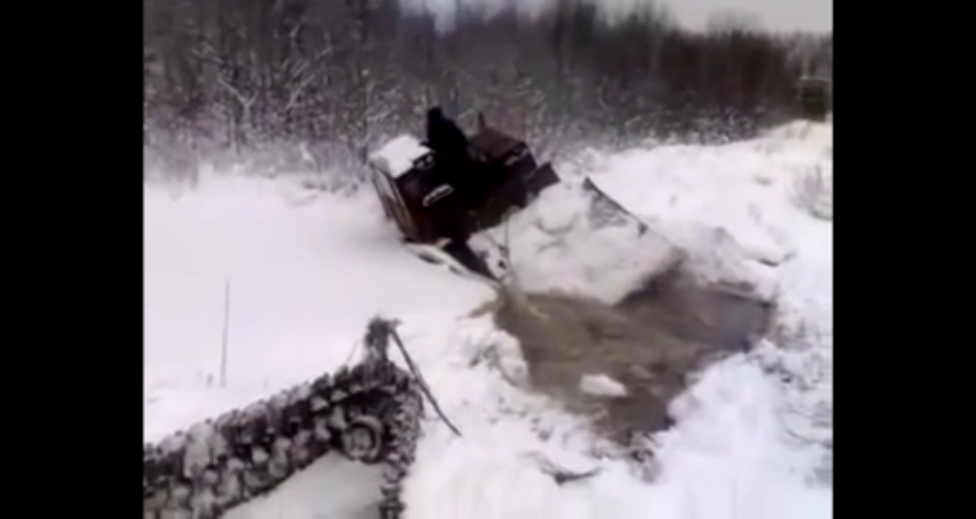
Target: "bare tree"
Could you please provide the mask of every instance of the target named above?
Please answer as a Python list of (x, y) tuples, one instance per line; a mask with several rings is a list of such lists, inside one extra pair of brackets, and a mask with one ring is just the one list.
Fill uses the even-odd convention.
[(397, 0), (168, 0), (144, 0), (144, 115), (148, 146), (166, 146), (185, 139), (210, 140), (209, 146), (243, 150), (267, 142), (312, 143), (346, 155), (352, 164), (360, 163), (367, 149), (384, 136), (403, 131), (419, 131), (425, 106), (438, 103), (454, 113), (481, 108), (494, 123), (524, 135), (538, 147), (556, 150), (560, 144), (596, 137), (612, 145), (653, 133), (699, 138), (739, 137), (775, 120), (769, 114), (789, 115), (795, 81), (805, 70), (828, 75), (832, 69), (831, 36), (782, 37), (763, 33), (757, 16), (731, 10), (714, 16), (706, 33), (689, 33), (678, 28), (664, 9), (648, 7), (607, 24), (591, 1), (558, 0), (550, 10), (532, 18), (520, 17), (514, 8), (486, 15), (459, 5), (453, 31), (439, 31), (431, 16), (401, 10)]

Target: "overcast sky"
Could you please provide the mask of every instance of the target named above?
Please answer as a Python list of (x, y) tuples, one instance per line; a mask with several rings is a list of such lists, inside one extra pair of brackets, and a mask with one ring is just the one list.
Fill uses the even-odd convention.
[[(657, 4), (666, 6), (682, 25), (688, 28), (698, 30), (705, 29), (709, 18), (713, 13), (731, 10), (756, 15), (764, 28), (775, 31), (832, 31), (833, 0), (657, 0)], [(441, 14), (450, 16), (459, 4), (482, 4), (490, 9), (505, 4), (515, 5), (524, 10), (533, 10), (551, 0), (401, 0), (402, 3), (415, 7), (422, 5)], [(631, 8), (635, 5), (653, 0), (590, 0), (610, 10), (619, 11)]]

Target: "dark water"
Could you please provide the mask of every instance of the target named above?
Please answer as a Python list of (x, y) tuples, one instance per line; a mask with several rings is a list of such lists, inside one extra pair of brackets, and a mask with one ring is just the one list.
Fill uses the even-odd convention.
[[(701, 286), (677, 268), (650, 280), (614, 306), (579, 297), (557, 294), (528, 294), (526, 303), (507, 298), (495, 315), (496, 324), (519, 339), (529, 367), (531, 380), (536, 389), (559, 399), (572, 410), (593, 417), (596, 425), (618, 441), (628, 442), (634, 433), (660, 430), (668, 425), (667, 404), (686, 387), (687, 375), (702, 368), (713, 360), (727, 354), (747, 350), (764, 334), (772, 316), (773, 305), (725, 286)], [(624, 384), (630, 394), (619, 398), (595, 397), (579, 390), (580, 378), (586, 374), (605, 374)]]

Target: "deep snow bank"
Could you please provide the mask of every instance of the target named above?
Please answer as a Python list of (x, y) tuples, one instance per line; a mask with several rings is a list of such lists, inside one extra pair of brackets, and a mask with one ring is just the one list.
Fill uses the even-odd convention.
[[(404, 318), (403, 335), (448, 415), (465, 435), (456, 439), (434, 419), (426, 424), (415, 467), (405, 489), (409, 519), (533, 518), (546, 512), (569, 518), (695, 518), (822, 519), (831, 516), (831, 491), (809, 488), (804, 481), (823, 456), (822, 444), (795, 444), (792, 433), (833, 435), (831, 427), (783, 411), (831, 402), (829, 373), (832, 342), (814, 342), (805, 350), (764, 350), (732, 358), (710, 369), (673, 409), (678, 425), (656, 437), (657, 481), (649, 485), (626, 464), (598, 456), (604, 447), (575, 419), (519, 387), (519, 349), (484, 318), (463, 317), (492, 294), (486, 287), (420, 261), (397, 245), (393, 228), (380, 220), (380, 208), (371, 194), (348, 199), (295, 189), (278, 180), (203, 179), (197, 189), (173, 200), (164, 188), (146, 189), (146, 438), (263, 396), (278, 388), (336, 367), (348, 357), (365, 320), (377, 311)], [(662, 239), (729, 268), (722, 276), (754, 276), (769, 283), (785, 311), (780, 321), (792, 331), (799, 322), (821, 333), (829, 328), (832, 305), (831, 225), (811, 217), (794, 203), (791, 167), (829, 161), (827, 146), (810, 142), (823, 129), (813, 125), (806, 135), (791, 126), (760, 140), (714, 148), (668, 147), (595, 158), (597, 183), (649, 223)], [(511, 222), (512, 259), (531, 270), (534, 258), (549, 264), (522, 279), (537, 286), (574, 289), (611, 299), (670, 249), (657, 242), (634, 246), (627, 226), (603, 228), (572, 217), (524, 214), (524, 225)], [(370, 475), (325, 459), (266, 499), (235, 511), (235, 517), (355, 518), (370, 504), (343, 500), (352, 494), (369, 501)], [(214, 384), (219, 357), (224, 282), (232, 282), (229, 383), (224, 389)], [(542, 453), (561, 465), (581, 469), (602, 468), (597, 477), (561, 487), (542, 474), (531, 453)], [(747, 259), (727, 260), (709, 237), (720, 227)], [(621, 261), (617, 254), (587, 255), (636, 249), (648, 251)], [(573, 202), (571, 185), (549, 194)], [(790, 372), (794, 376), (786, 384), (766, 372)], [(536, 223), (551, 231), (571, 223), (566, 236), (541, 231)], [(531, 249), (530, 244), (547, 244), (563, 254)], [(804, 391), (796, 380), (815, 381)], [(602, 286), (602, 272), (613, 282)]]
[[(349, 358), (368, 318), (379, 313), (408, 321), (431, 314), (458, 315), (492, 294), (484, 285), (457, 277), (419, 261), (399, 245), (394, 229), (382, 224), (378, 206), (369, 197), (344, 197), (305, 191), (281, 182), (229, 177), (203, 178), (198, 189), (177, 193), (155, 187), (145, 188), (144, 243), (144, 376), (146, 387), (145, 435), (148, 440), (332, 370)], [(219, 388), (225, 288), (229, 284), (227, 387)]]

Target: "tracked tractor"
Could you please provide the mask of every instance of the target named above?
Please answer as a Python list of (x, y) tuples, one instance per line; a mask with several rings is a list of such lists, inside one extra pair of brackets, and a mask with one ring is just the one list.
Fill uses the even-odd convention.
[[(382, 204), (385, 214), (396, 223), (406, 242), (437, 245), (469, 270), (491, 276), (484, 264), (467, 246), (467, 239), (475, 232), (498, 225), (509, 211), (522, 209), (545, 188), (560, 182), (550, 163), (539, 165), (527, 144), (518, 138), (486, 124), (483, 116), (479, 113), (477, 129), (473, 134), (451, 139), (439, 138), (429, 113), (427, 139), (422, 140), (410, 135), (401, 135), (386, 143), (369, 157), (372, 182)], [(439, 109), (433, 108), (430, 112), (439, 115)]]

